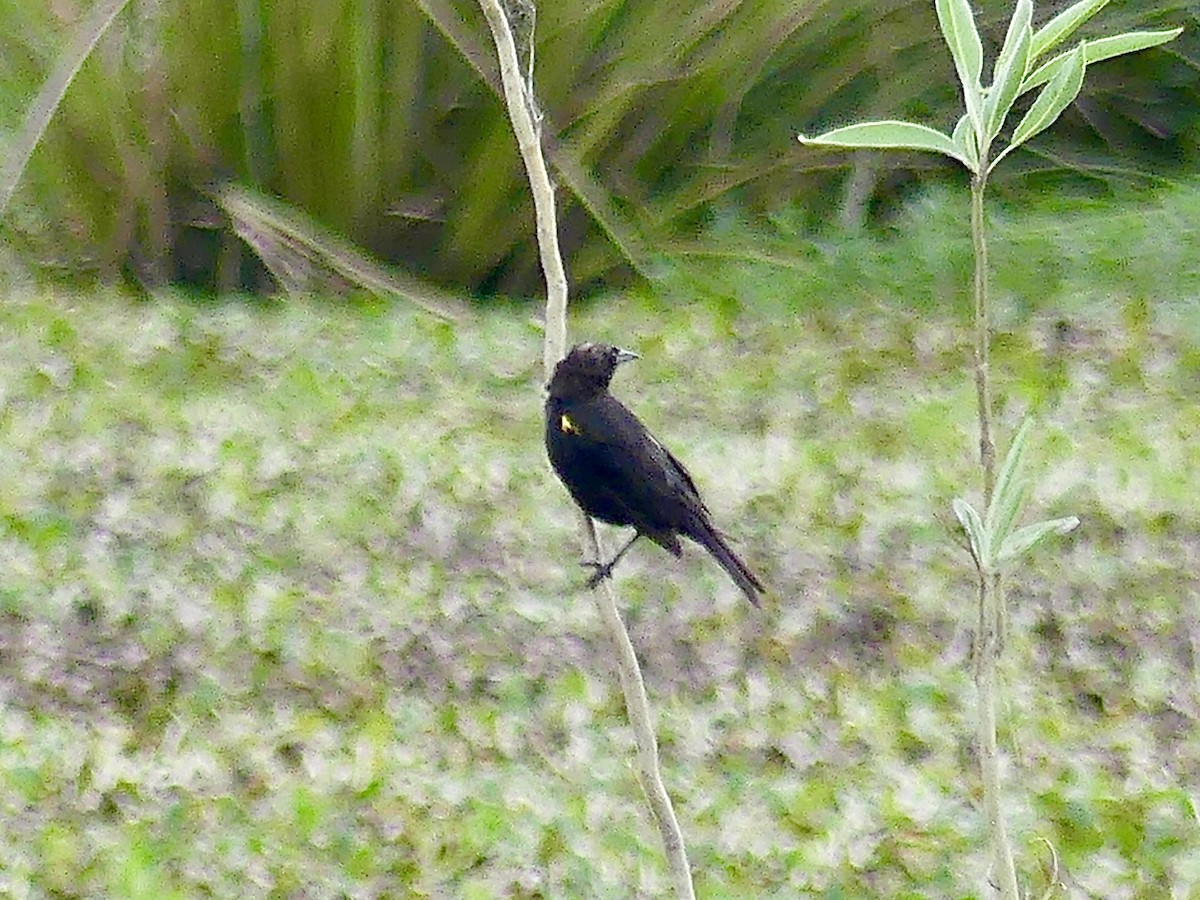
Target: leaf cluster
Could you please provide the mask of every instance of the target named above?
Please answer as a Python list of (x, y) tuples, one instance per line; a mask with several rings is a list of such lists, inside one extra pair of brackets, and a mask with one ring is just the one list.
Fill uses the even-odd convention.
[(1075, 516), (1057, 518), (1019, 527), (1016, 522), (1029, 492), (1030, 483), (1023, 473), (1027, 443), (1033, 420), (1026, 419), (1014, 438), (999, 473), (991, 501), (983, 517), (966, 501), (958, 497), (953, 500), (953, 509), (969, 538), (972, 555), (981, 572), (988, 576), (999, 574), (1007, 567), (1053, 534), (1064, 535), (1077, 528), (1081, 521)]
[[(940, 28), (954, 62), (966, 110), (949, 135), (915, 122), (888, 120), (854, 124), (813, 137), (799, 136), (802, 143), (827, 147), (926, 150), (955, 158), (976, 176), (989, 174), (1006, 156), (1049, 127), (1079, 95), (1088, 64), (1153, 47), (1176, 38), (1183, 29), (1136, 31), (1094, 40), (1086, 40), (1040, 63), (1044, 56), (1066, 42), (1086, 22), (1107, 5), (1108, 0), (1079, 0), (1035, 31), (1032, 26), (1032, 0), (1018, 0), (1000, 52), (993, 66), (991, 85), (983, 86), (983, 48), (969, 0), (936, 0)], [(1018, 98), (1040, 87), (1040, 92), (1015, 126), (1005, 148), (993, 157), (991, 150)]]

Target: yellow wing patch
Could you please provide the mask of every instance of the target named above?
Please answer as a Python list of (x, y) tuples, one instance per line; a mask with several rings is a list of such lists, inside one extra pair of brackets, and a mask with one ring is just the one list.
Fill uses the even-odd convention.
[(577, 425), (565, 413), (560, 416), (560, 430), (565, 433), (570, 434), (579, 434), (580, 431)]

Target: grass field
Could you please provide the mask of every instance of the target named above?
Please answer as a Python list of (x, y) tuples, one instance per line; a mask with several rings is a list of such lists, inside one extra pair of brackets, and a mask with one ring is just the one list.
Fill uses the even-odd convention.
[[(489, 308), (457, 328), (399, 306), (326, 300), (206, 302), (33, 292), (9, 295), (0, 311), (0, 894), (16, 897), (651, 897), (668, 890), (656, 833), (642, 800), (610, 650), (583, 584), (571, 510), (541, 451), (540, 332), (523, 306)], [(796, 244), (782, 221), (753, 262), (734, 240), (685, 264), (658, 289), (594, 302), (572, 318), (573, 336), (621, 342), (644, 357), (621, 372), (615, 389), (690, 466), (719, 522), (776, 593), (760, 614), (696, 547), (678, 561), (648, 545), (628, 556), (616, 582), (658, 716), (665, 770), (703, 897), (968, 897), (987, 878), (969, 675), (974, 583), (949, 504), (960, 493), (976, 501), (974, 402), (959, 286), (970, 247), (953, 235), (961, 209), (937, 197), (913, 208), (896, 236)], [(1001, 671), (1008, 815), (1027, 888), (1040, 895), (1055, 850), (1068, 897), (1134, 898), (1200, 896), (1200, 581), (1200, 305), (1194, 249), (1200, 198), (1186, 191), (1132, 208), (1046, 212), (999, 223), (994, 250), (1000, 311), (994, 361), (1004, 440), (1027, 412), (1037, 416), (1040, 480), (1030, 515), (1080, 515), (1077, 533), (1040, 551), (1010, 583), (1012, 630)]]

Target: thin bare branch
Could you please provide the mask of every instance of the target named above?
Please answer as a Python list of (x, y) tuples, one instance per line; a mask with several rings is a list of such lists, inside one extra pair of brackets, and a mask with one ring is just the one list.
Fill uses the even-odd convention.
[[(512, 31), (499, 0), (479, 0), (495, 42), (500, 65), (503, 93), (533, 193), (539, 249), (547, 287), (544, 354), (546, 381), (566, 349), (567, 282), (558, 243), (554, 192), (544, 160), (531, 82), (523, 79)], [(611, 579), (606, 579), (593, 593), (601, 617), (613, 641), (629, 722), (635, 733), (639, 775), (660, 832), (677, 897), (693, 900), (695, 895), (682, 834), (661, 774), (654, 724), (636, 654), (619, 614)], [(601, 559), (600, 548), (592, 521), (580, 510), (581, 538), (586, 558)]]

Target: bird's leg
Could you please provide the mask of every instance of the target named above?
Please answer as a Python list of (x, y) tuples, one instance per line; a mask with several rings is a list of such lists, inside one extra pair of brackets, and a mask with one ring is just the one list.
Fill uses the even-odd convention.
[(606, 564), (593, 561), (585, 561), (581, 565), (595, 569), (594, 573), (590, 576), (587, 582), (587, 587), (592, 590), (605, 579), (611, 577), (613, 569), (619, 561), (632, 546), (641, 536), (641, 532), (637, 531), (633, 536), (617, 553), (611, 561)]

